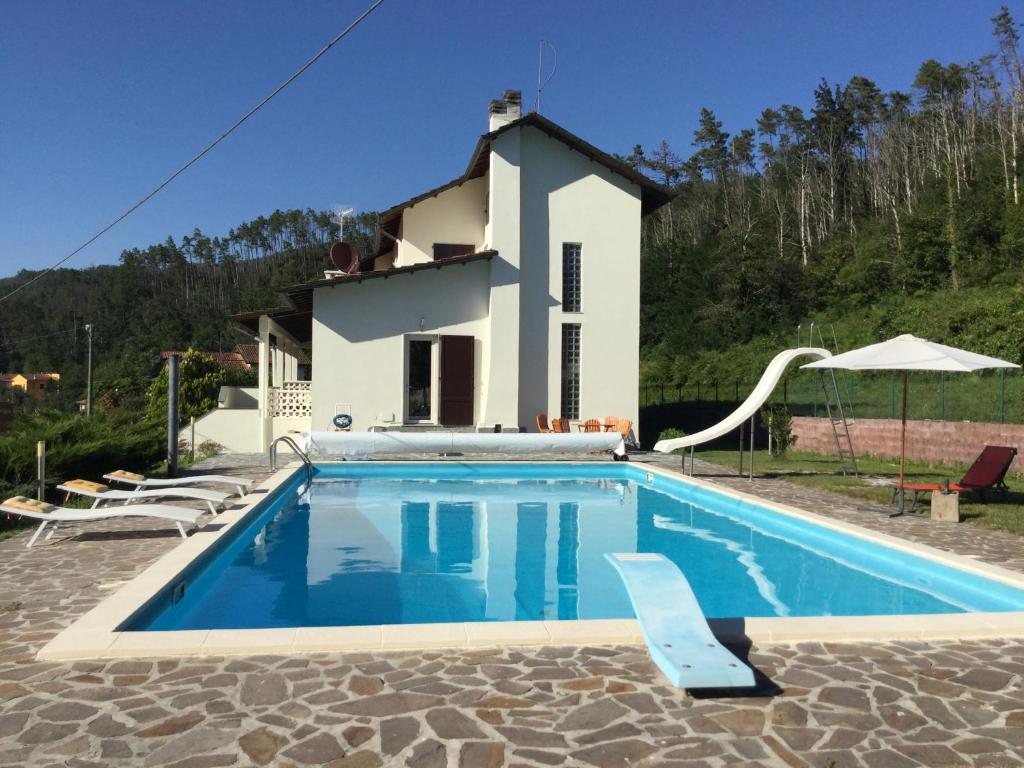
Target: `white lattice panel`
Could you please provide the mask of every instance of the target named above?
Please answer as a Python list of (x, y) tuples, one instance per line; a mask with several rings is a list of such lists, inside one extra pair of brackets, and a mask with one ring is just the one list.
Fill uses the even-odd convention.
[(275, 417), (311, 417), (311, 382), (301, 381), (283, 382), (282, 387), (272, 389), (270, 394), (271, 406), (271, 414)]

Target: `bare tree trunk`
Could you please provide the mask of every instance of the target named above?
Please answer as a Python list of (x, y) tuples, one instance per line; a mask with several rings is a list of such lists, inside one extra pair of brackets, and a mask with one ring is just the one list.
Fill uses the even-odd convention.
[(807, 192), (806, 183), (805, 160), (801, 161), (801, 175), (799, 195), (799, 222), (802, 266), (806, 268), (809, 262), (808, 249), (809, 230), (807, 219)]
[(1015, 205), (1019, 204), (1018, 172), (1017, 167), (1017, 137), (1018, 109), (1019, 101), (1018, 94), (1011, 94), (1011, 153), (1010, 153), (1012, 172), (1012, 185), (1013, 201)]

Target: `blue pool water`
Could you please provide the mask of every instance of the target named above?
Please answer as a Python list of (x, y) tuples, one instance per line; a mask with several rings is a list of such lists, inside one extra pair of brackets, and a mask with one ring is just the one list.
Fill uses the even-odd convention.
[(296, 492), (304, 476), (287, 485), (129, 621), (126, 630), (286, 627), (515, 620), (623, 618), (634, 616), (624, 586), (604, 555), (608, 552), (654, 552), (666, 555), (683, 570), (708, 617), (868, 615), (1024, 610), (1024, 591), (803, 521), (702, 488), (647, 473), (640, 467), (619, 464), (539, 465), (395, 464), (319, 465), (316, 483), (300, 497)]

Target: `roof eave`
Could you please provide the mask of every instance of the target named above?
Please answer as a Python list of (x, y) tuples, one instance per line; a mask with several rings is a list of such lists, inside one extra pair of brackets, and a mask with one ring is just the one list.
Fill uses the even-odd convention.
[(368, 280), (382, 279), (434, 269), (439, 270), (443, 268), (468, 264), (480, 261), (489, 261), (499, 254), (496, 250), (487, 250), (472, 254), (435, 261), (423, 262), (403, 267), (359, 273), (337, 277), (321, 279), (291, 286), (282, 292), (297, 312), (307, 312), (312, 310), (312, 294), (316, 289), (351, 284), (358, 284)]
[(671, 189), (654, 181), (635, 169), (537, 113), (529, 113), (522, 117), (481, 136), (476, 145), (466, 170), (462, 178), (468, 180), (481, 161), (481, 155), (494, 139), (516, 127), (531, 126), (562, 142), (571, 149), (602, 165), (612, 172), (639, 186), (641, 190), (641, 213), (645, 216), (657, 210), (675, 198), (678, 193)]

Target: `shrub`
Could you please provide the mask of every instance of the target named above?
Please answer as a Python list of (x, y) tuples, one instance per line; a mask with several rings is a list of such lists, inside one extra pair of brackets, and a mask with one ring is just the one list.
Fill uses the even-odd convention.
[(768, 431), (771, 438), (771, 455), (777, 457), (784, 456), (789, 447), (795, 444), (796, 439), (792, 434), (792, 416), (788, 408), (784, 404), (767, 405), (760, 411), (760, 419), (762, 424)]
[(130, 414), (114, 416), (97, 413), (91, 417), (47, 411), (39, 411), (15, 421), (9, 431), (0, 436), (0, 499), (16, 495), (36, 496), (36, 443), (41, 440), (46, 441), (46, 475), (49, 490), (58, 482), (76, 478), (99, 480), (103, 474), (120, 468), (131, 471), (150, 472), (164, 459), (165, 443), (164, 427), (160, 422)]
[(178, 466), (188, 466), (219, 454), (224, 451), (224, 446), (212, 440), (207, 440), (200, 443), (196, 446), (194, 456), (190, 455), (188, 443), (184, 440), (179, 441), (179, 455), (181, 459)]
[(685, 436), (686, 434), (683, 430), (676, 428), (670, 428), (672, 427), (662, 430), (658, 437), (658, 441), (680, 438)]

